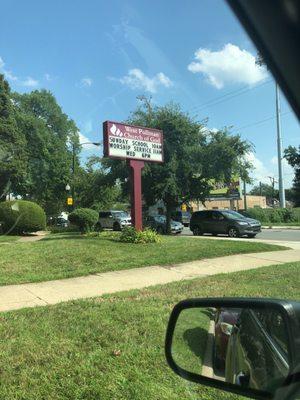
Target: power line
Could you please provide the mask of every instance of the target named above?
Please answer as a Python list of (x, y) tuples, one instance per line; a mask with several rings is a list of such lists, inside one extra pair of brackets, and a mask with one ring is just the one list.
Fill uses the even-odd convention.
[[(276, 115), (274, 115), (267, 118), (257, 121), (253, 123), (248, 124), (241, 127), (236, 128), (233, 132), (237, 132), (243, 129), (254, 126), (264, 123), (268, 121), (276, 118)], [(287, 115), (288, 114), (292, 112), (290, 111), (286, 111), (286, 112), (281, 114), (281, 116)]]
[(227, 93), (223, 95), (207, 101), (199, 105), (193, 106), (191, 109), (192, 112), (197, 111), (195, 110), (200, 111), (203, 109), (225, 102), (248, 92), (254, 89), (258, 88), (271, 82), (271, 80), (267, 80), (257, 85), (251, 87), (245, 86), (241, 88)]

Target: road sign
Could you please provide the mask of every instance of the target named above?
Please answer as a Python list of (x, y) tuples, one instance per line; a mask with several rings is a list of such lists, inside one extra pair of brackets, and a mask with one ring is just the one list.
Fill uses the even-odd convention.
[(73, 198), (72, 197), (68, 197), (67, 200), (67, 205), (73, 205)]
[(104, 154), (106, 156), (114, 158), (140, 160), (150, 162), (163, 162), (163, 132), (160, 130), (149, 128), (119, 123), (110, 121), (103, 122), (103, 132)]
[(182, 204), (181, 209), (182, 212), (186, 212), (187, 210), (187, 205), (186, 204)]

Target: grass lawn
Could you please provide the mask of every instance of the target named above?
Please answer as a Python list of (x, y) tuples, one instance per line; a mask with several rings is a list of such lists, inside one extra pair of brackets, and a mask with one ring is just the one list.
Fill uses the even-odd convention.
[(122, 400), (126, 399), (135, 400), (194, 400), (237, 399), (241, 397), (224, 393), (185, 381), (177, 376), (167, 367), (164, 356), (164, 340), (166, 325), (171, 309), (176, 302), (187, 297), (228, 296), (239, 296), (268, 297), (300, 299), (300, 284), (295, 277), (299, 274), (300, 262), (281, 265), (181, 282), (92, 299), (65, 303), (58, 305), (5, 313), (0, 314), (0, 371), (1, 376), (0, 391), (0, 398), (7, 400)]
[(243, 253), (277, 250), (283, 249), (283, 247), (261, 243), (245, 241), (215, 240), (184, 237), (163, 237), (162, 243), (142, 245), (123, 243), (118, 242), (115, 234), (105, 232), (99, 237), (88, 237), (77, 234), (53, 234), (40, 241), (31, 243), (18, 243), (13, 246), (0, 247), (0, 285), (51, 280), (86, 275), (101, 272), (111, 271), (153, 265), (164, 265), (200, 259)]
[(21, 236), (7, 235), (0, 235), (0, 243), (9, 242), (15, 241), (21, 238), (19, 237)]

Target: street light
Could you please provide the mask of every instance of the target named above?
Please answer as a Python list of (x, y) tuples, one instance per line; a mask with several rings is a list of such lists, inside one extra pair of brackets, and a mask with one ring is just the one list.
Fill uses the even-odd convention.
[(68, 183), (65, 187), (66, 192), (67, 191), (70, 191), (71, 188), (69, 184)]
[[(75, 187), (75, 146), (73, 142), (72, 147), (72, 190), (73, 208), (74, 208)], [(79, 144), (81, 145), (79, 146), (87, 145), (101, 146), (101, 142), (84, 142)]]

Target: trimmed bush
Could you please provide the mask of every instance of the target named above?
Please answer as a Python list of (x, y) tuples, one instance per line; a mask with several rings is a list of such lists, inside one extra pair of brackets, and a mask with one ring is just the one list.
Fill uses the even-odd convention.
[(77, 226), (81, 233), (87, 233), (93, 230), (98, 220), (99, 216), (97, 211), (87, 208), (79, 208), (75, 210), (68, 216), (69, 221), (76, 226)]
[(12, 201), (6, 201), (0, 203), (0, 222), (2, 225), (2, 232), (5, 234), (20, 234), (33, 232), (46, 229), (46, 216), (44, 210), (37, 204), (33, 202), (22, 200), (14, 200)]
[(133, 227), (124, 227), (122, 231), (119, 239), (121, 242), (138, 244), (139, 243), (143, 244), (150, 243), (157, 243), (161, 242), (161, 239), (157, 232), (152, 230), (148, 228), (142, 231), (138, 231)]
[(48, 227), (48, 228), (52, 234), (62, 233), (66, 233), (79, 232), (79, 228), (77, 226), (73, 225), (69, 225), (68, 227), (54, 226), (52, 226)]
[(258, 220), (262, 223), (266, 224), (279, 223), (285, 223), (296, 222), (297, 220), (297, 216), (293, 209), (282, 209), (278, 208), (264, 209), (257, 207), (249, 209), (245, 213), (246, 215), (250, 217)]

